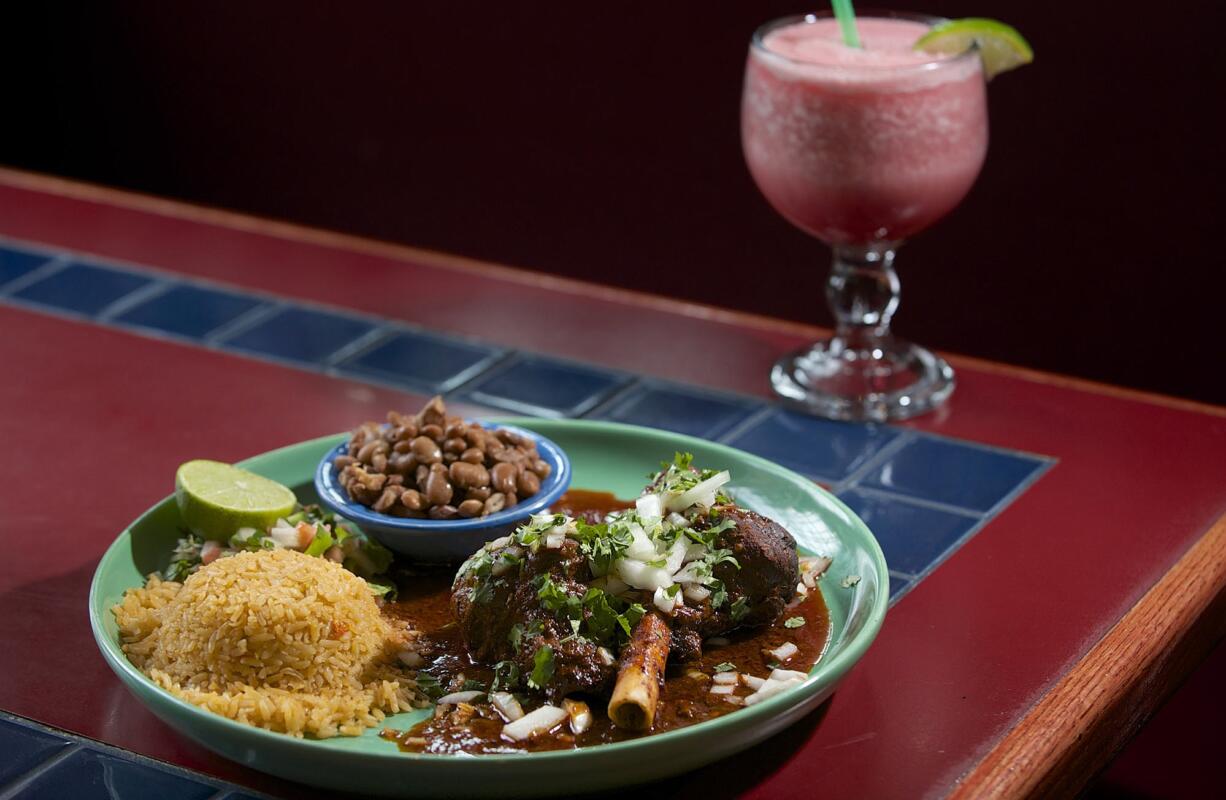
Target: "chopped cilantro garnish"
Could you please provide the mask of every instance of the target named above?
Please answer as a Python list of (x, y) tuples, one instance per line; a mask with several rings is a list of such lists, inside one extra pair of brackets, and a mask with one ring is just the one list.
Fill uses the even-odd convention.
[(193, 568), (200, 563), (198, 556), (196, 560), (186, 559), (181, 559), (171, 562), (163, 572), (163, 579), (167, 581), (182, 582), (189, 576)]
[(472, 679), (466, 679), (462, 684), (459, 691), (486, 691), (486, 686), (483, 682)]
[(517, 623), (511, 629), (508, 634), (508, 641), (514, 650), (519, 651), (523, 638), (535, 636), (543, 631), (543, 624), (539, 621), (534, 621), (528, 625), (526, 629), (521, 625)]
[(443, 696), (444, 691), (437, 678), (425, 672), (418, 672), (415, 681), (418, 689), (424, 694), (432, 700)]
[(395, 600), (398, 594), (397, 586), (394, 583), (380, 579), (367, 578), (366, 581), (368, 588), (373, 595), (389, 601)]
[(857, 585), (861, 581), (861, 577), (858, 575), (848, 575), (842, 580), (840, 585), (844, 588), (851, 588)]
[(531, 674), (528, 678), (528, 685), (533, 688), (540, 689), (544, 688), (552, 679), (555, 669), (553, 650), (550, 645), (544, 645), (536, 651), (534, 658), (534, 666)]
[(729, 662), (722, 662), (714, 666), (715, 672), (719, 673), (723, 672), (736, 671), (736, 666)]
[(501, 691), (513, 689), (519, 685), (520, 673), (518, 666), (511, 660), (498, 661), (494, 666), (494, 677), (491, 684), (491, 691)]
[(784, 627), (791, 629), (802, 627), (807, 623), (803, 616), (795, 616), (787, 619), (784, 623)]
[(733, 622), (738, 622), (745, 617), (749, 610), (747, 600), (743, 595), (733, 602), (730, 608), (730, 611)]

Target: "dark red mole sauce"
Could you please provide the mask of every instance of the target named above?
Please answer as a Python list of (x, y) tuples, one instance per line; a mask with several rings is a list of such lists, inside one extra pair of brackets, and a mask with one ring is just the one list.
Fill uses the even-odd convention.
[[(829, 638), (829, 616), (820, 592), (815, 591), (797, 605), (787, 610), (772, 627), (731, 633), (725, 646), (705, 645), (702, 659), (681, 664), (669, 663), (653, 726), (646, 734), (614, 728), (606, 714), (607, 698), (596, 696), (575, 697), (588, 703), (594, 717), (590, 729), (574, 736), (565, 723), (557, 732), (519, 743), (501, 739), (502, 720), (487, 703), (476, 703), (468, 709), (461, 706), (422, 722), (407, 731), (383, 730), (383, 737), (397, 742), (403, 751), (437, 753), (503, 753), (568, 749), (619, 741), (683, 727), (734, 712), (741, 707), (709, 691), (716, 665), (731, 663), (738, 672), (766, 678), (775, 666), (805, 671), (821, 657)], [(423, 671), (435, 676), (445, 691), (457, 690), (464, 680), (476, 680), (488, 686), (493, 676), (491, 667), (470, 661), (450, 612), (450, 591), (453, 572), (440, 570), (417, 575), (400, 586), (399, 600), (384, 607), (385, 614), (410, 620), (430, 642)], [(610, 493), (573, 489), (561, 497), (551, 510), (573, 516), (586, 511), (608, 512), (633, 506)], [(781, 665), (764, 653), (789, 641), (800, 651)], [(518, 694), (526, 712), (544, 703), (539, 696)], [(786, 619), (802, 616), (806, 624), (791, 628), (783, 626)], [(733, 694), (743, 698), (754, 692), (741, 682)]]

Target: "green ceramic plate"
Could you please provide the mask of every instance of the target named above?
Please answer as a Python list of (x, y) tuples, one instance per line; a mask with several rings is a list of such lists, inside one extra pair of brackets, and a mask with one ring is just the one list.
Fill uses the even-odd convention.
[[(831, 614), (833, 640), (803, 686), (715, 720), (636, 740), (570, 751), (465, 757), (403, 753), (372, 730), (357, 738), (297, 739), (232, 722), (167, 694), (133, 667), (120, 650), (111, 608), (128, 588), (142, 586), (143, 576), (164, 567), (177, 534), (178, 512), (172, 496), (163, 499), (122, 532), (100, 561), (88, 599), (92, 630), (105, 660), (141, 702), (170, 726), (223, 756), (265, 772), (319, 787), (378, 795), (435, 797), (570, 794), (642, 782), (690, 770), (744, 749), (780, 731), (819, 705), (869, 646), (882, 624), (888, 600), (888, 574), (880, 547), (863, 523), (842, 503), (810, 481), (763, 459), (717, 444), (660, 431), (601, 422), (516, 420), (515, 424), (538, 431), (564, 447), (573, 463), (573, 487), (609, 490), (623, 497), (637, 496), (646, 474), (678, 450), (693, 452), (697, 464), (731, 469), (733, 494), (740, 503), (774, 518), (795, 535), (804, 552), (832, 556), (834, 563), (820, 585)], [(305, 502), (313, 500), (312, 473), (322, 454), (339, 442), (341, 435), (306, 442), (256, 456), (241, 466), (291, 486)], [(390, 717), (388, 726), (403, 729), (428, 712), (420, 711)], [(839, 585), (850, 574), (861, 578), (851, 589)]]

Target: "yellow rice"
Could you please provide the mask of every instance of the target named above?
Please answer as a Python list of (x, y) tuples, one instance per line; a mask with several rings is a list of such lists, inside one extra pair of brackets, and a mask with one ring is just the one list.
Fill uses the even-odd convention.
[(298, 736), (352, 736), (378, 724), (386, 714), (426, 705), (409, 673), (401, 668), (396, 657), (411, 643), (414, 633), (383, 618), (365, 582), (336, 563), (289, 550), (243, 552), (203, 567), (181, 584), (150, 576), (144, 589), (130, 589), (114, 609), (123, 649), (132, 663), (169, 692), (221, 715), (243, 723)]

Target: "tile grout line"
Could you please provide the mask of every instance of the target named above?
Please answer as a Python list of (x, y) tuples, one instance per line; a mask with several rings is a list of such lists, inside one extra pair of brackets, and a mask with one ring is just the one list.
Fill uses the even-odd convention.
[(52, 770), (61, 763), (76, 753), (85, 750), (85, 744), (68, 739), (68, 746), (62, 748), (44, 760), (20, 775), (15, 777), (7, 786), (0, 788), (0, 800), (11, 800), (18, 797), (44, 774)]
[(0, 296), (12, 296), (14, 292), (20, 291), (34, 284), (63, 270), (72, 262), (70, 258), (62, 254), (51, 258), (46, 262), (26, 273), (17, 277), (0, 287)]
[(381, 342), (391, 338), (394, 334), (390, 326), (376, 325), (375, 327), (336, 349), (322, 360), (322, 370), (327, 374), (335, 376), (337, 365), (353, 356), (378, 346)]
[(94, 315), (93, 320), (98, 323), (117, 327), (116, 317), (134, 308), (167, 292), (173, 288), (173, 282), (153, 280), (144, 286), (140, 287), (113, 301)]
[(0, 800), (16, 800), (16, 796), (10, 795), (15, 783), (20, 780), (23, 790), (31, 782), (24, 777), (33, 772), (41, 773), (54, 766), (51, 761), (59, 762), (69, 755), (65, 751), (90, 753), (125, 762), (143, 770), (180, 777), (217, 790), (205, 800), (239, 793), (248, 796), (273, 800), (271, 795), (235, 782), (153, 757), (109, 743), (56, 727), (0, 709), (0, 724), (6, 723), (21, 732), (47, 735), (68, 746), (4, 786), (0, 786)]
[(280, 303), (271, 303), (258, 305), (204, 335), (201, 340), (204, 346), (216, 349), (222, 348), (227, 340), (254, 327), (288, 308), (288, 304)]
[(621, 402), (635, 391), (645, 385), (644, 378), (633, 376), (628, 382), (620, 386), (616, 386), (609, 394), (582, 412), (571, 416), (575, 419), (588, 418), (595, 414), (602, 413)]
[(996, 516), (990, 512), (981, 511), (925, 498), (915, 497), (880, 488), (864, 486), (851, 486), (840, 491), (848, 491), (853, 490), (870, 497), (898, 502), (915, 507), (946, 513), (965, 518), (972, 519), (990, 518)]
[(751, 413), (744, 419), (734, 425), (727, 431), (717, 438), (718, 443), (728, 444), (734, 439), (751, 429), (773, 415), (777, 408), (768, 402), (759, 400), (761, 407)]
[(855, 487), (871, 471), (896, 454), (914, 439), (912, 432), (904, 429), (888, 441), (863, 463), (831, 487), (831, 492), (837, 494)]

